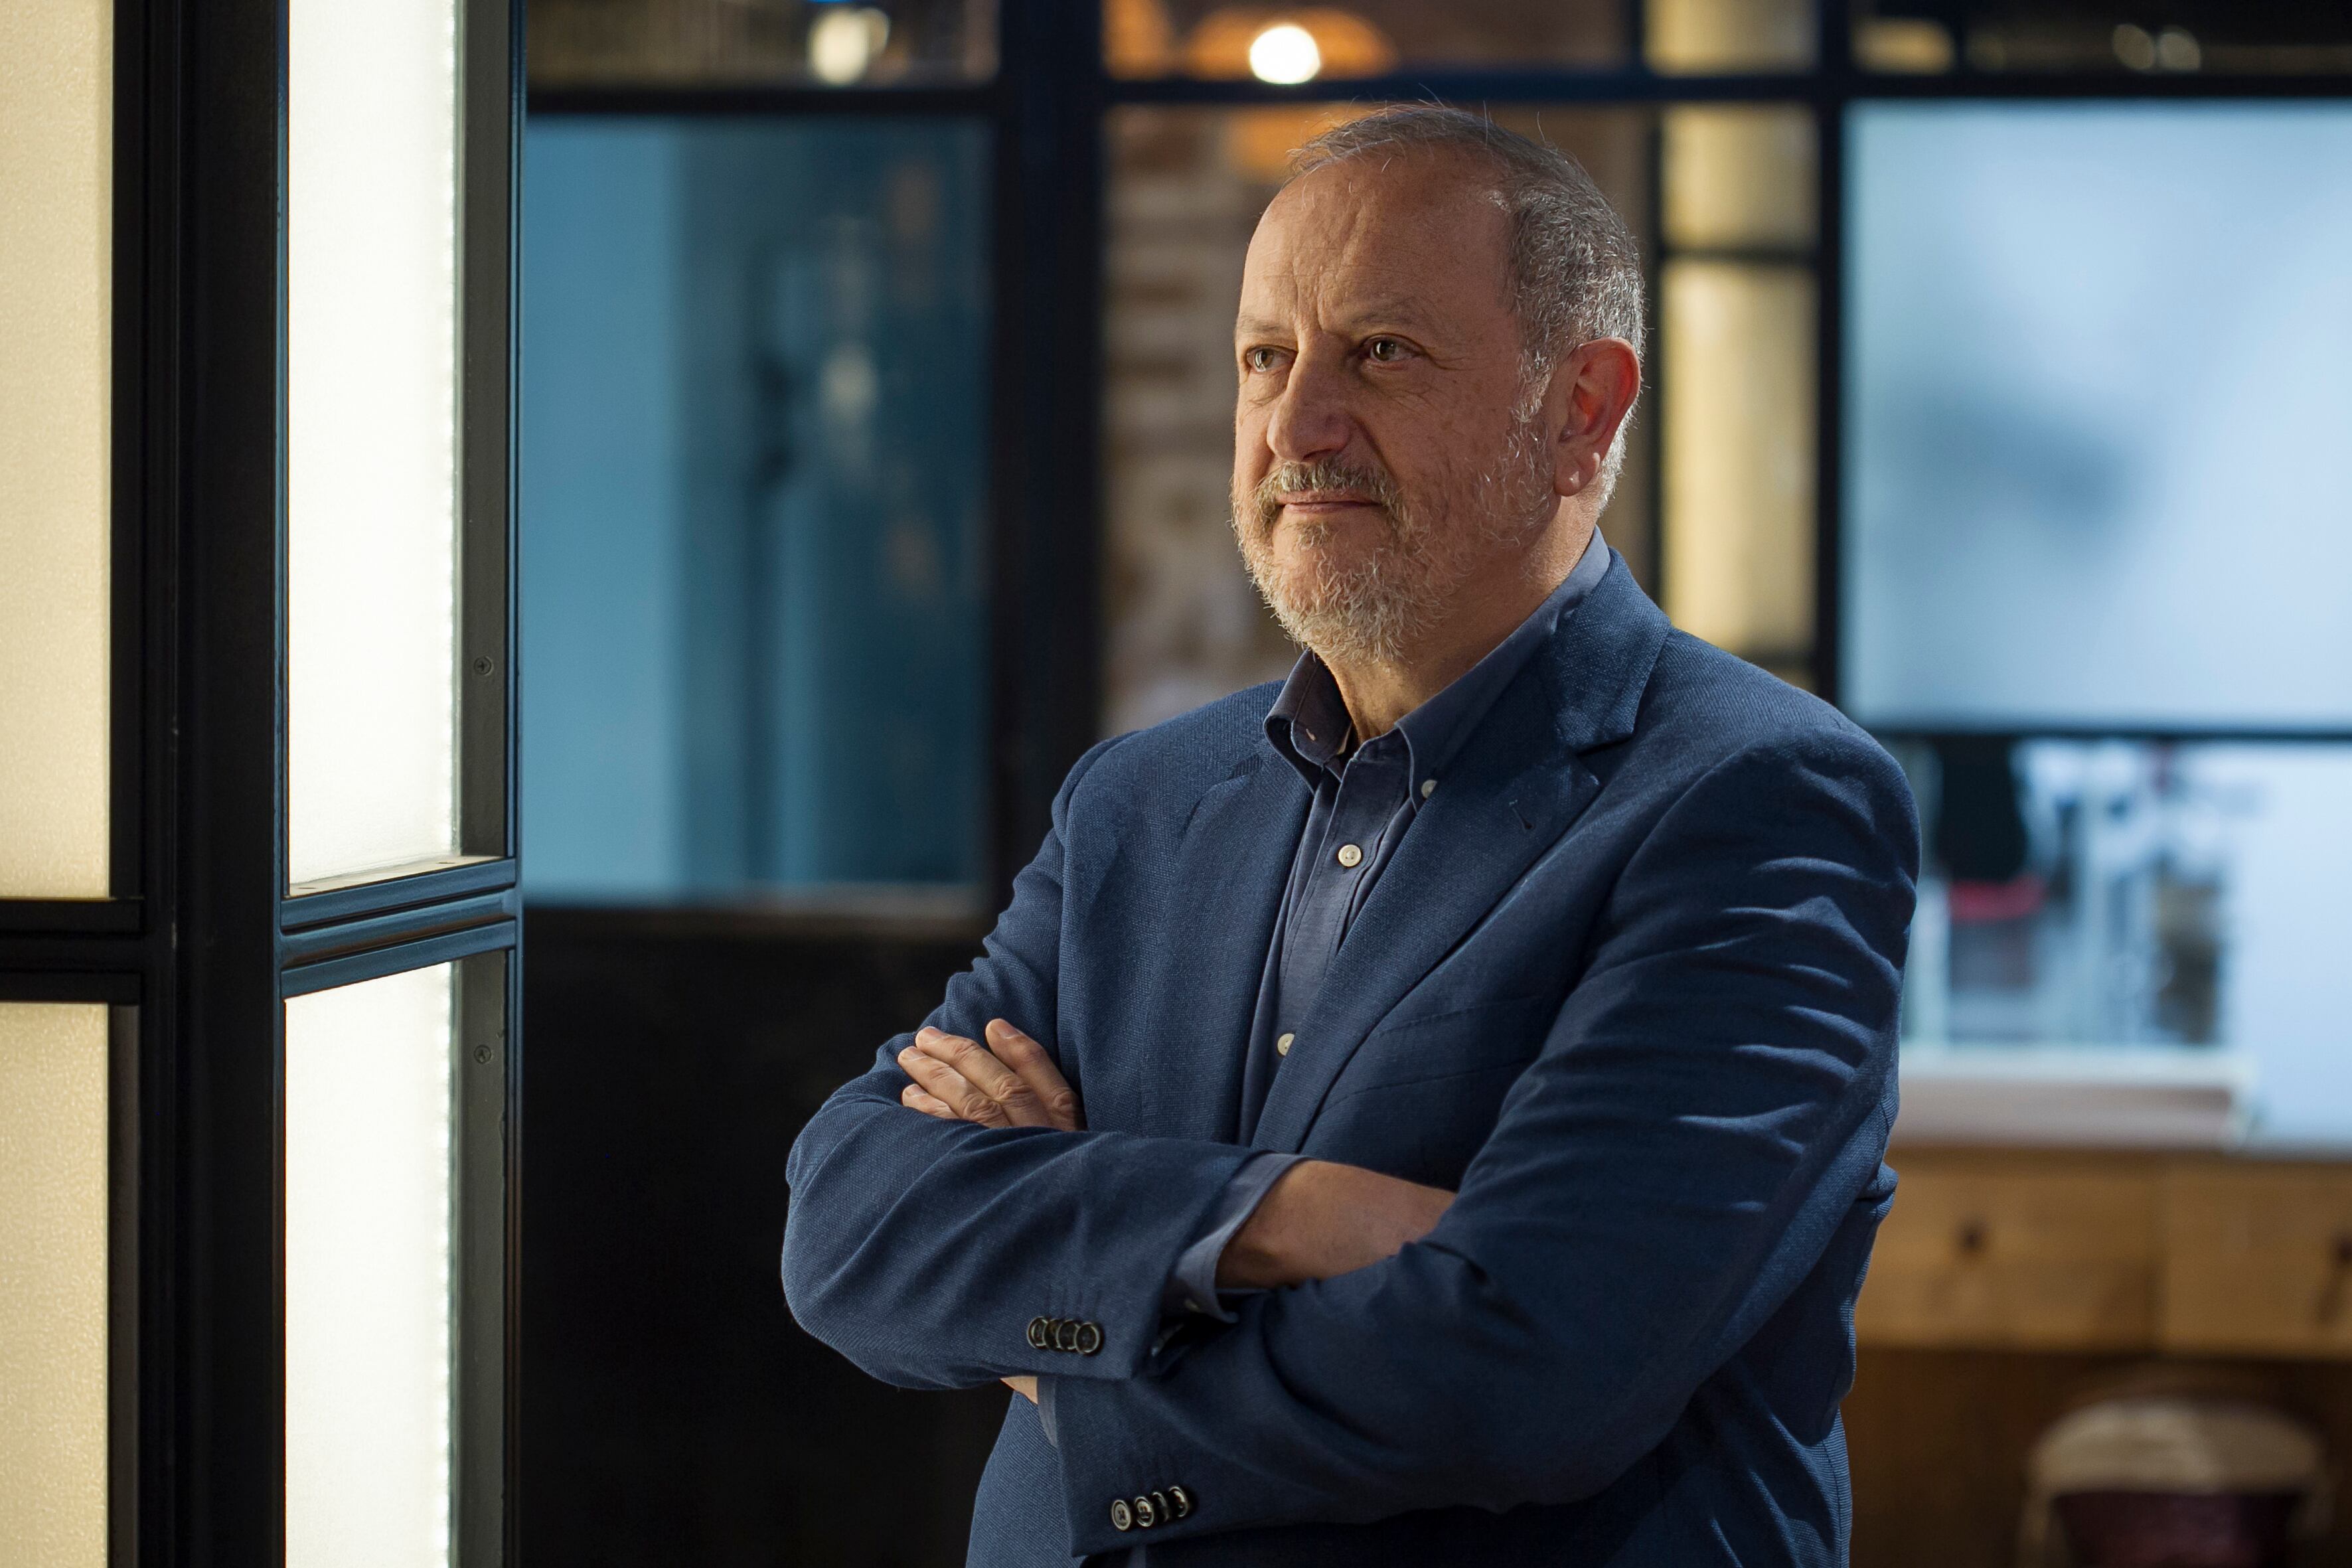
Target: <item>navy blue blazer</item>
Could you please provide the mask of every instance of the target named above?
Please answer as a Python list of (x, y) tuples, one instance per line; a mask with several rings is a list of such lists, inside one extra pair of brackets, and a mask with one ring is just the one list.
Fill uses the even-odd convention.
[[(813, 1119), (792, 1149), (782, 1283), (797, 1321), (876, 1377), (908, 1387), (975, 1386), (1011, 1373), (1056, 1378), (1057, 1445), (1015, 1395), (978, 1496), (969, 1561), (1029, 1568), (1144, 1546), (1150, 1564), (1833, 1564), (1845, 1561), (1850, 1503), (1839, 1405), (1853, 1374), (1852, 1310), (1894, 1181), (1881, 1161), (1895, 1106), (1896, 1000), (1919, 847), (1911, 797), (1896, 764), (1834, 710), (1669, 626), (1619, 563), (1496, 701), (1372, 889), (1265, 1105), (1255, 1142), (1459, 1191), (1435, 1231), (1387, 1261), (1334, 1279), (1245, 1298), (1234, 1323), (1194, 1322), (1166, 1338), (1161, 1297), (1172, 1265), (1250, 1150), (1232, 1144), (1251, 1011), (1309, 795), (1262, 730), (1276, 688), (1261, 687), (1088, 752), (1059, 792), (1050, 833), (971, 970), (954, 978), (930, 1025), (973, 1037), (1001, 1015), (1042, 1042), (1082, 1096), (1088, 1130), (982, 1129), (904, 1110), (897, 1037)], [(1096, 1354), (1032, 1345), (1037, 1317), (1099, 1324)], [(1122, 1532), (1114, 1516), (1181, 1486), (1186, 1509)]]

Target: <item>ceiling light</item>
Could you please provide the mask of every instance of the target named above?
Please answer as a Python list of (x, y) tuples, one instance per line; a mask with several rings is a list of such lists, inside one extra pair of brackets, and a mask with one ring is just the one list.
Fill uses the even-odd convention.
[(809, 71), (826, 85), (844, 86), (856, 82), (865, 76), (887, 41), (889, 23), (886, 13), (868, 6), (827, 5), (811, 26), (807, 47)]
[(1318, 74), (1323, 64), (1320, 51), (1313, 36), (1297, 24), (1284, 23), (1266, 27), (1254, 38), (1247, 52), (1251, 72), (1258, 79), (1268, 83), (1288, 85), (1309, 81)]

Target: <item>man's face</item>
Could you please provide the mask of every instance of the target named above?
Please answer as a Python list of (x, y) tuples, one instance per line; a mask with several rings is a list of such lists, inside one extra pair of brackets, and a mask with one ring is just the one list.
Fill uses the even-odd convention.
[(1422, 152), (1387, 158), (1375, 154), (1321, 168), (1285, 188), (1264, 215), (1248, 251), (1235, 337), (1239, 381), (1234, 491), (1234, 526), (1252, 575), (1291, 635), (1329, 659), (1393, 661), (1409, 653), (1460, 597), (1514, 567), (1559, 508), (1550, 459), (1534, 419), (1524, 416), (1523, 339), (1506, 296), (1507, 224), (1475, 165), (1459, 153)]

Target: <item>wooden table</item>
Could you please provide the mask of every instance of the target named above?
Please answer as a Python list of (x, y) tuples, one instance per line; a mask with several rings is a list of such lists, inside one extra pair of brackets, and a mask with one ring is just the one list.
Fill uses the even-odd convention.
[[(1899, 1147), (1890, 1159), (1902, 1178), (1855, 1314), (1861, 1366), (1845, 1408), (1855, 1493), (1854, 1562), (1858, 1568), (2008, 1568), (2012, 1563), (2026, 1449), (2050, 1421), (2099, 1384), (2152, 1362), (2237, 1376), (2323, 1427), (2336, 1454), (2338, 1497), (2352, 1501), (2352, 1163), (2237, 1155)], [(2313, 1563), (2352, 1566), (2352, 1533), (2340, 1520)]]

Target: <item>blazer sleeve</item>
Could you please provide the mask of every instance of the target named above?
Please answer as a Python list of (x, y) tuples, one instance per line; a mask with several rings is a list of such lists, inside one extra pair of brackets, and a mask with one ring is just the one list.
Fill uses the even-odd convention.
[[(909, 1079), (895, 1061), (912, 1032), (885, 1043), (872, 1070), (834, 1093), (798, 1135), (785, 1166), (791, 1194), (780, 1268), (785, 1297), (798, 1322), (873, 1376), (909, 1388), (974, 1386), (1013, 1374), (1058, 1374), (1073, 1382), (1130, 1376), (1160, 1339), (1169, 1277), (1252, 1149), (1198, 1141), (1037, 1128), (992, 1129), (933, 1118), (899, 1104)], [(1111, 741), (1083, 757), (1055, 799), (1051, 829), (971, 969), (953, 979), (927, 1025), (977, 1039), (989, 1020), (1002, 1016), (1027, 1032), (1060, 1062), (1056, 1000), (1066, 837), (1076, 786)], [(1086, 1352), (1033, 1345), (1030, 1325), (1038, 1318), (1093, 1325), (1100, 1336), (1071, 1334)]]
[(1806, 1278), (1879, 1167), (1891, 1113), (1899, 977), (1917, 868), (1917, 830), (1908, 791), (1893, 761), (1860, 732), (1839, 727), (1753, 748), (1716, 765), (1664, 812), (1621, 875), (1589, 963), (1437, 1228), (1381, 1265), (1249, 1300), (1235, 1322), (1127, 1383), (1064, 1384), (1056, 1412), (1073, 1552), (1085, 1554), (1132, 1542), (1113, 1529), (1111, 1501), (1182, 1485), (1189, 1510), (1153, 1528), (1153, 1541), (1286, 1523), (1367, 1521), (1427, 1507), (1570, 1502), (1599, 1491), (1664, 1437), (1700, 1384), (1728, 1360)]

